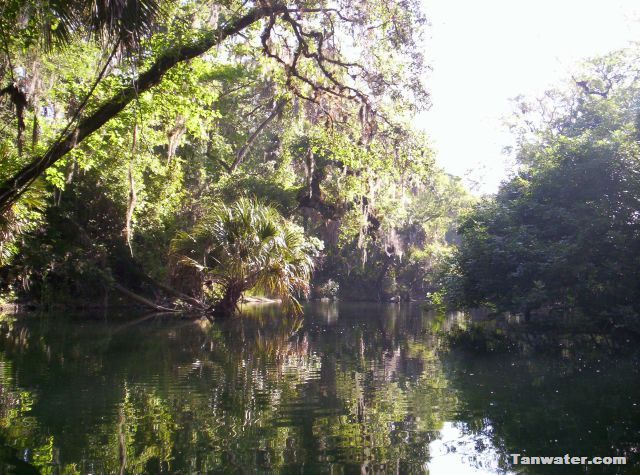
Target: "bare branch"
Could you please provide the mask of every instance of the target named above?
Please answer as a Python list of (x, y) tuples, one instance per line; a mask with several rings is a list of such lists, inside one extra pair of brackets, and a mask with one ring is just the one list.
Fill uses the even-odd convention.
[(286, 100), (280, 100), (269, 115), (256, 129), (249, 137), (244, 145), (239, 149), (233, 162), (229, 168), (229, 173), (233, 173), (242, 162), (253, 144), (267, 125), (277, 116), (286, 104)]

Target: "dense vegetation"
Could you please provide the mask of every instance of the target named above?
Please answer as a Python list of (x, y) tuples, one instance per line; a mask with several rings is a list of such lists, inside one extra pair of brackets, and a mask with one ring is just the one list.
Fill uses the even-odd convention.
[(286, 306), (292, 306), (296, 312), (300, 310), (299, 302), (294, 298), (296, 294), (308, 295), (308, 284), (314, 265), (313, 259), (317, 253), (317, 247), (306, 241), (302, 231), (284, 220), (275, 209), (252, 200), (241, 199), (232, 206), (221, 205), (214, 209), (195, 226), (191, 234), (183, 232), (172, 242), (171, 249), (177, 261), (176, 266), (189, 268), (195, 271), (195, 278), (208, 279), (195, 287), (203, 288), (217, 282), (221, 294), (216, 300), (215, 313), (222, 314), (235, 313), (243, 293), (256, 288), (270, 295), (278, 296)]
[(497, 193), (476, 204), (456, 179), (438, 169), (425, 136), (411, 126), (416, 113), (428, 105), (420, 38), (425, 21), (416, 1), (254, 3), (158, 0), (86, 3), (11, 0), (1, 10), (0, 112), (6, 125), (0, 131), (0, 289), (5, 299), (54, 304), (113, 303), (113, 294), (162, 310), (188, 306), (230, 313), (247, 291), (279, 297), (296, 309), (299, 297), (387, 300), (423, 299), (430, 293), (454, 306), (487, 306), (499, 312), (587, 315), (610, 319), (632, 318), (640, 312), (638, 140), (640, 133), (637, 51), (632, 49), (590, 61), (566, 87), (552, 90), (536, 101), (521, 99), (512, 126), (517, 142), (518, 171)]
[[(421, 36), (425, 23), (419, 0), (1, 0), (0, 5), (0, 473), (221, 473), (268, 472), (392, 473), (455, 472), (451, 457), (486, 473), (510, 470), (509, 453), (623, 456), (638, 467), (640, 287), (640, 49), (629, 49), (590, 61), (567, 84), (534, 100), (519, 98), (512, 124), (518, 168), (494, 196), (475, 198), (437, 165), (426, 135), (413, 127), (417, 113), (428, 106)], [(45, 309), (36, 315), (3, 314), (7, 301)], [(420, 305), (352, 303), (347, 300), (421, 301)], [(239, 307), (244, 300), (266, 300), (278, 298), (281, 304)], [(136, 318), (132, 303), (157, 310)], [(605, 355), (630, 348), (632, 358)], [(240, 312), (243, 318), (212, 318)]]
[(468, 306), (488, 305), (499, 311), (522, 313), (528, 318), (534, 313), (596, 317), (612, 324), (634, 319), (640, 310), (640, 173), (639, 151), (640, 125), (640, 86), (637, 68), (637, 51), (629, 50), (599, 58), (586, 64), (580, 76), (568, 88), (549, 91), (537, 103), (521, 100), (513, 126), (518, 138), (517, 156), (520, 165), (518, 173), (503, 185), (495, 198), (485, 200), (466, 216), (460, 227), (461, 243), (447, 278), (449, 301)]
[[(179, 263), (171, 244), (206, 231), (214, 210), (231, 209), (239, 199), (255, 199), (268, 206), (278, 235), (295, 225), (304, 233), (303, 249), (323, 249), (315, 259), (312, 295), (376, 299), (423, 297), (433, 284), (430, 272), (451, 249), (447, 241), (457, 215), (471, 201), (457, 180), (437, 169), (425, 137), (411, 128), (412, 114), (426, 106), (428, 98), (421, 80), (425, 65), (418, 44), (424, 22), (416, 2), (385, 0), (373, 2), (295, 2), (289, 3), (128, 0), (124, 2), (41, 2), (37, 0), (10, 0), (0, 11), (3, 46), (0, 61), (1, 113), (5, 125), (0, 131), (0, 280), (5, 299), (26, 299), (46, 304), (113, 303), (115, 295), (138, 296), (166, 307), (176, 298), (208, 308), (223, 294), (229, 280), (211, 278), (215, 273), (198, 257), (201, 272), (196, 275)], [(295, 298), (309, 289), (306, 281), (291, 286)], [(270, 293), (284, 296), (269, 284)], [(360, 48), (364, 37), (369, 47)], [(254, 287), (245, 282), (237, 288)]]

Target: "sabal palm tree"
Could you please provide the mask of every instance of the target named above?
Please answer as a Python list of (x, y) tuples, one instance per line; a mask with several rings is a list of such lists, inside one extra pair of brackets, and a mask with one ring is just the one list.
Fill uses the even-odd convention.
[(172, 243), (172, 252), (179, 264), (194, 267), (221, 288), (221, 296), (213, 306), (214, 313), (229, 315), (237, 311), (239, 302), (244, 292), (254, 289), (279, 297), (287, 309), (299, 314), (301, 308), (295, 296), (308, 293), (310, 276), (314, 266), (313, 260), (318, 248), (307, 240), (301, 230), (286, 220), (272, 207), (255, 200), (243, 198), (230, 205), (222, 204), (214, 207), (206, 218), (196, 225), (191, 233), (179, 233)]
[(141, 38), (149, 35), (155, 24), (156, 17), (160, 9), (160, 0), (57, 0), (53, 1), (33, 0), (7, 0), (7, 4), (0, 11), (0, 22), (6, 34), (39, 39), (42, 45), (48, 48), (69, 43), (75, 35), (89, 34), (99, 39), (117, 42), (126, 49), (138, 44)]

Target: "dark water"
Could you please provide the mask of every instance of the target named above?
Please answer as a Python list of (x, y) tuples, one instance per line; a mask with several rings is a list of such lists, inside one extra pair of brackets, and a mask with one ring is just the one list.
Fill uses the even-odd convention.
[[(130, 317), (0, 317), (0, 473), (332, 473), (424, 473), (453, 475), (469, 473), (640, 473), (640, 370), (634, 357), (572, 351), (531, 352), (481, 355), (449, 350), (431, 332), (438, 322), (415, 307), (326, 303), (310, 305), (303, 319), (283, 318), (275, 306), (252, 309), (247, 317), (212, 324), (178, 321), (173, 317), (150, 316), (136, 321)], [(536, 455), (627, 456), (627, 466), (511, 466), (509, 453)]]

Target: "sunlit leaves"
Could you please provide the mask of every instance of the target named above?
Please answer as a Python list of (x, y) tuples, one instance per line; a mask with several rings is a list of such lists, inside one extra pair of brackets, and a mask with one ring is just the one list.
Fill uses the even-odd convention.
[[(461, 227), (462, 241), (455, 271), (460, 273), (459, 287), (453, 292), (468, 305), (490, 303), (502, 310), (528, 313), (536, 309), (578, 312), (594, 317), (627, 315), (632, 307), (637, 313), (639, 299), (637, 294), (638, 266), (635, 258), (640, 241), (637, 215), (640, 187), (637, 136), (637, 105), (640, 100), (635, 69), (630, 62), (637, 55), (633, 50), (592, 60), (574, 89), (566, 93), (548, 94), (537, 110), (548, 121), (538, 123), (536, 129), (521, 133), (520, 159), (522, 164), (519, 174), (502, 186), (495, 200), (486, 200), (471, 213)], [(556, 116), (547, 115), (552, 108)]]

